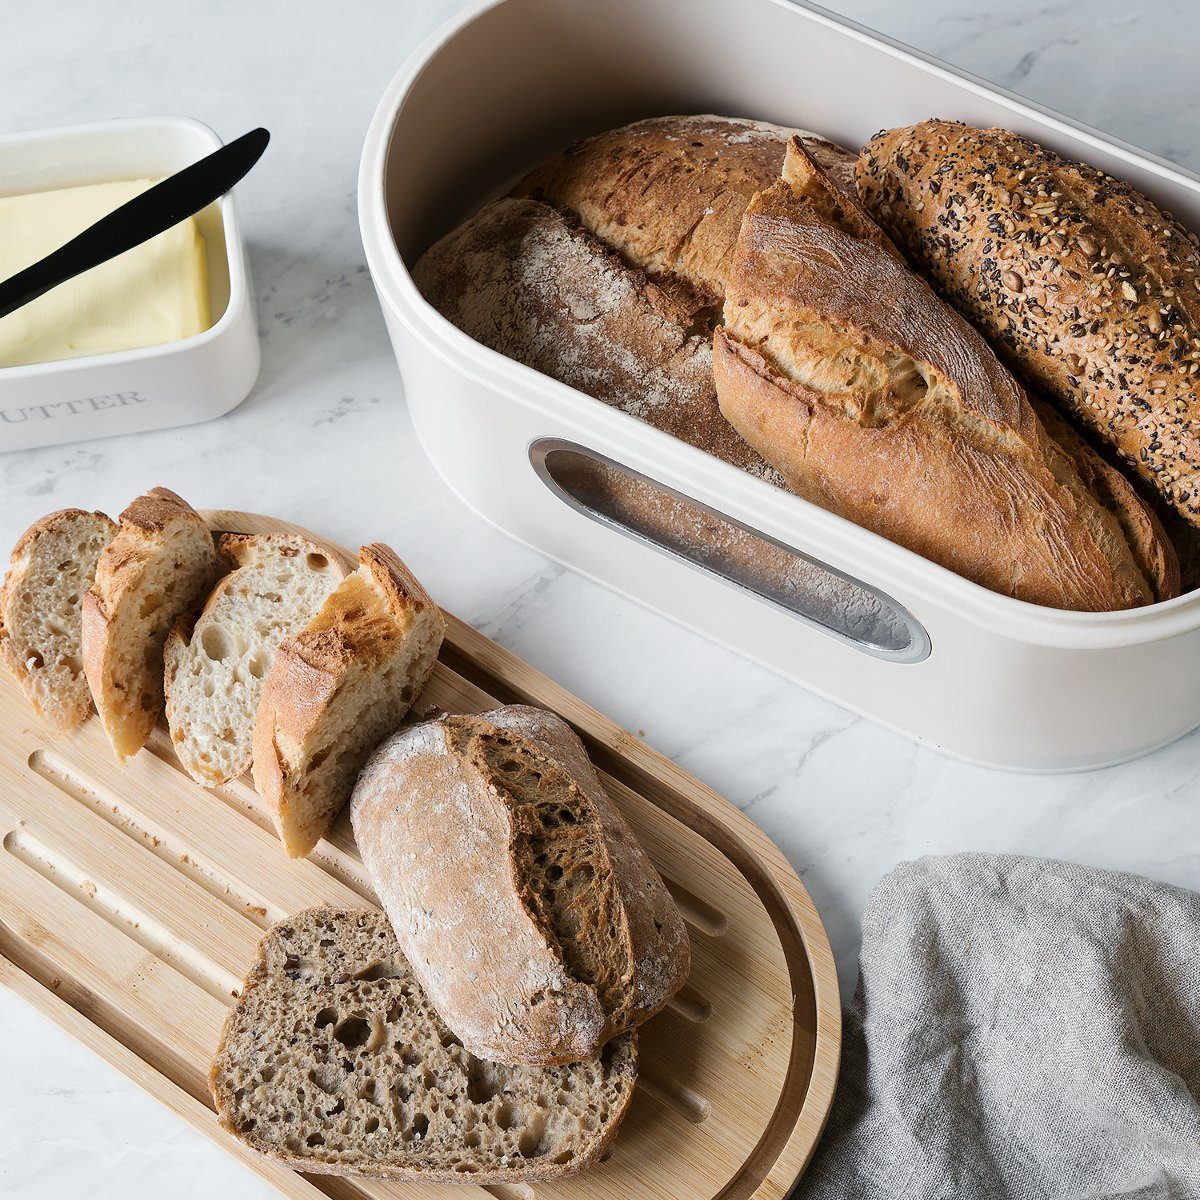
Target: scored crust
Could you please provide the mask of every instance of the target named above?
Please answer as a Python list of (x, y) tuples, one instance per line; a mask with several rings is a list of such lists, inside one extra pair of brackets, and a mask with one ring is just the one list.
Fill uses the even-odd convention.
[(555, 715), (520, 705), (478, 715), (446, 717), (400, 732), (380, 747), (359, 779), (351, 806), (356, 840), (378, 894), (416, 973), (442, 1017), (471, 1052), (495, 1061), (546, 1064), (591, 1056), (612, 1036), (644, 1021), (661, 1009), (687, 978), (690, 960), (686, 929), (666, 889), (607, 795), (575, 734)]
[(937, 288), (987, 335), (1000, 354), (1034, 386), (1115, 449), (1130, 468), (1192, 523), (1200, 525), (1200, 239), (1132, 187), (1088, 166), (1068, 161), (1029, 139), (1006, 130), (976, 128), (951, 121), (933, 120), (877, 134), (863, 149), (856, 169), (857, 184), (869, 209)]
[(674, 286), (690, 290), (701, 303), (719, 306), (732, 262), (742, 215), (752, 196), (779, 177), (788, 138), (798, 134), (838, 187), (852, 193), (854, 155), (818, 135), (757, 121), (705, 114), (651, 118), (601, 133), (573, 145), (533, 171), (518, 184), (513, 194), (543, 200), (577, 216), (583, 225), (631, 263)]
[[(863, 236), (861, 211), (828, 209), (829, 188), (813, 202), (804, 185), (821, 174), (810, 160), (790, 178), (757, 197), (748, 208), (725, 301), (726, 326), (716, 332), (714, 359), (720, 408), (738, 431), (784, 474), (795, 492), (991, 589), (1052, 608), (1110, 610), (1150, 603), (1158, 597), (1121, 525), (1082, 479), (1072, 459), (1044, 430), (1024, 393), (976, 331), (939, 301), (923, 281), (906, 268), (886, 238)], [(804, 148), (794, 140), (788, 153), (804, 160)], [(1168, 563), (1171, 551), (1163, 538), (1159, 550)], [(1169, 567), (1159, 571), (1158, 582), (1169, 581)]]

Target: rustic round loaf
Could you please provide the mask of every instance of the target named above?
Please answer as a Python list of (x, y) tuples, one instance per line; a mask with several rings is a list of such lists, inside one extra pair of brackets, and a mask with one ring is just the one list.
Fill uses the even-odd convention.
[(441, 1018), (471, 1053), (498, 1063), (545, 1065), (593, 1057), (610, 1038), (643, 1022), (664, 1006), (687, 978), (691, 960), (685, 926), (665, 886), (611, 802), (575, 733), (557, 716), (532, 707), (512, 706), (476, 716), (449, 716), (399, 732), (380, 747), (360, 777), (351, 802), (356, 842), (404, 952)]

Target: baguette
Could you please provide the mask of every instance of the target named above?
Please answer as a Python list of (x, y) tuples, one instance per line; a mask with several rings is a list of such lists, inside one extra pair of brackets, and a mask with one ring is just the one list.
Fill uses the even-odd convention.
[(378, 912), (316, 908), (292, 916), (266, 933), (225, 1027), (208, 1079), (219, 1123), (253, 1151), (303, 1172), (429, 1183), (505, 1184), (562, 1178), (598, 1161), (610, 1146), (632, 1097), (637, 1070), (634, 1034), (610, 1043), (598, 1059), (548, 1068), (501, 1066), (471, 1056), (440, 1020), (413, 975), (384, 916)]
[(164, 704), (163, 647), (176, 620), (197, 610), (220, 569), (212, 535), (201, 516), (179, 496), (165, 488), (155, 488), (136, 499), (120, 516), (119, 530), (97, 560), (94, 583), (82, 600), (82, 650), (84, 669), (99, 716), (119, 761), (139, 751), (155, 726)]
[(225, 534), (219, 540), (220, 553), (236, 568), (213, 589), (198, 620), (178, 620), (164, 648), (166, 713), (175, 752), (190, 776), (203, 786), (217, 786), (243, 774), (251, 768), (253, 727), (264, 681), (280, 642), (309, 621), (345, 573), (340, 557), (296, 534), (251, 535)]
[(350, 796), (356, 777), (377, 743), (397, 727), (431, 674), (446, 629), (441, 612), (394, 552), (380, 542), (360, 549), (360, 565), (326, 599), (318, 613), (299, 633), (283, 642), (267, 676), (255, 720), (252, 768), (255, 786), (268, 807), (289, 857), (303, 857), (322, 838)]
[(13, 672), (39, 716), (56, 732), (65, 732), (81, 724), (93, 710), (92, 696), (82, 667), (82, 594), (92, 585), (98, 558), (115, 534), (118, 527), (103, 513), (69, 509), (51, 514), (34, 523), (16, 543), (0, 597), (0, 656)]
[(398, 733), (377, 751), (355, 787), (352, 817), (357, 844), (397, 936), (435, 1008), (471, 1054), (501, 1062), (543, 1065), (593, 1057), (611, 1037), (639, 1025), (662, 1008), (687, 978), (690, 960), (686, 930), (670, 895), (608, 797), (576, 734), (557, 716), (522, 705), (473, 716), (451, 716)]
[(1132, 187), (1088, 166), (1071, 162), (1015, 133), (936, 120), (880, 133), (861, 151), (856, 178), (865, 203), (920, 270), (992, 340), (999, 352), (1026, 380), (1113, 448), (1132, 471), (1185, 519), (1200, 526), (1200, 240)]
[[(840, 195), (796, 138), (792, 140), (783, 180), (755, 198), (746, 213), (724, 307), (725, 325), (715, 334), (714, 363), (721, 410), (743, 437), (779, 469), (795, 492), (989, 588), (1031, 602), (1058, 608), (1101, 611), (1149, 604), (1178, 583), (1169, 565), (1174, 555), (1159, 527), (1152, 527), (1156, 545), (1140, 555), (1117, 518), (1084, 480), (1075, 461), (1044, 429), (1024, 393), (975, 330), (937, 300), (855, 202)], [(1129, 490), (1118, 500), (1136, 506), (1144, 522), (1149, 515)], [(1149, 558), (1168, 563), (1155, 579)]]

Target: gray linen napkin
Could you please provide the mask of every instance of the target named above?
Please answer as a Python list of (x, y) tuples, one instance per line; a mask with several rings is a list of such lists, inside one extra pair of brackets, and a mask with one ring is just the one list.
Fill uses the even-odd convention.
[(1200, 1197), (1200, 895), (1145, 879), (1047, 860), (970, 854), (905, 862), (877, 884), (865, 912), (859, 986), (847, 1015), (841, 1079), (829, 1127), (812, 1166), (794, 1192), (795, 1200), (920, 1200), (924, 1198), (1098, 1200), (1110, 1197), (1181, 1200)]

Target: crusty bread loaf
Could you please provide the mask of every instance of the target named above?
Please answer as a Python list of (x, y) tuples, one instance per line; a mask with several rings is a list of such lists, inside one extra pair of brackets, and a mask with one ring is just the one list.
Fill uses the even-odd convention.
[(36, 712), (56, 731), (67, 731), (84, 721), (94, 708), (82, 663), (81, 603), (84, 592), (91, 586), (98, 558), (116, 532), (116, 526), (104, 513), (69, 509), (50, 514), (36, 522), (21, 537), (12, 551), (10, 566), (0, 593), (0, 655), (16, 676)]
[(84, 669), (104, 729), (119, 760), (137, 753), (149, 736), (163, 708), (163, 646), (177, 619), (197, 610), (220, 569), (212, 535), (201, 516), (185, 501), (166, 488), (155, 488), (138, 498), (120, 516), (120, 529), (99, 557), (92, 586), (82, 601), (82, 648)]
[[(1083, 480), (1072, 458), (1047, 434), (1021, 389), (975, 330), (941, 303), (849, 199), (844, 204), (798, 140), (791, 141), (785, 178), (753, 200), (745, 217), (713, 355), (721, 410), (744, 437), (782, 472), (795, 492), (996, 591), (1050, 607), (1087, 610), (1127, 608), (1156, 600), (1155, 587), (1119, 521)], [(1156, 551), (1169, 561), (1172, 553), (1163, 536)]]
[(218, 542), (221, 553), (236, 568), (214, 587), (199, 618), (177, 621), (164, 649), (166, 713), (174, 749), (187, 772), (203, 786), (215, 786), (246, 773), (251, 767), (253, 727), (264, 681), (281, 640), (297, 632), (314, 617), (331, 590), (345, 577), (345, 566), (337, 554), (298, 535), (281, 533), (250, 536), (224, 533)]
[(851, 192), (854, 155), (816, 135), (755, 121), (709, 115), (655, 117), (602, 133), (575, 144), (528, 175), (515, 189), (515, 194), (540, 199), (577, 216), (584, 226), (629, 261), (679, 290), (689, 290), (698, 305), (720, 306), (743, 214), (752, 196), (778, 178), (788, 137), (801, 134), (809, 150), (830, 173), (836, 185)]
[(1171, 599), (1182, 590), (1181, 565), (1176, 542), (1150, 505), (1144, 501), (1128, 479), (1087, 443), (1080, 433), (1047, 402), (1031, 393), (1029, 399), (1046, 432), (1071, 459), (1084, 485), (1118, 524), (1140, 569), (1152, 588), (1156, 600)]
[(1028, 139), (1002, 129), (980, 129), (949, 121), (928, 121), (876, 135), (861, 152), (857, 181), (868, 208), (942, 293), (980, 328), (1024, 378), (1114, 447), (1126, 463), (1187, 519), (1200, 525), (1200, 241), (1132, 187), (1085, 165), (1069, 162)]
[(416, 264), (413, 278), (426, 299), (460, 329), (483, 344), (605, 402), (742, 469), (778, 484), (783, 481), (734, 431), (719, 413), (713, 380), (710, 328), (707, 321), (670, 289), (663, 289), (557, 210), (539, 201), (506, 197), (495, 200), (428, 250)]
[(685, 927), (665, 887), (608, 797), (574, 732), (556, 715), (523, 706), (512, 706), (475, 716), (450, 716), (397, 733), (376, 752), (355, 787), (351, 813), (358, 847), (399, 939), (435, 1008), (471, 1053), (496, 1061), (545, 1065), (593, 1056), (610, 1037), (635, 1026), (657, 1012), (684, 983), (691, 963)]
[(315, 617), (297, 634), (283, 642), (267, 675), (255, 722), (252, 767), (255, 786), (270, 810), (288, 855), (305, 856), (326, 832), (349, 797), (357, 775), (376, 744), (398, 726), (433, 670), (446, 626), (441, 612), (391, 548), (375, 542), (360, 549), (360, 567), (344, 579), (328, 597)]
[(226, 1026), (210, 1072), (210, 1087), (220, 1123), (253, 1150), (304, 1172), (420, 1182), (492, 1184), (555, 1179), (597, 1162), (613, 1140), (632, 1097), (637, 1070), (634, 1034), (610, 1043), (599, 1058), (560, 1067), (499, 1066), (471, 1055), (442, 1023), (411, 972), (382, 913), (318, 908), (290, 917), (266, 933)]

